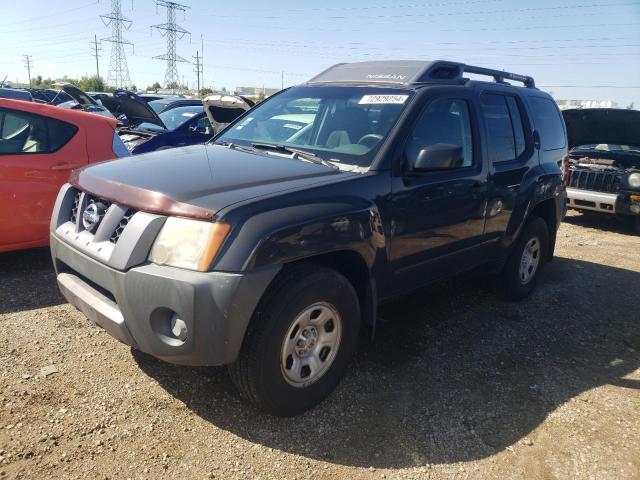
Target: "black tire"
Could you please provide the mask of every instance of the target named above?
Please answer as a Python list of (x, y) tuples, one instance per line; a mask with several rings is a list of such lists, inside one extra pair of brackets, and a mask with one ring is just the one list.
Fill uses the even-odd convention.
[[(238, 360), (227, 368), (232, 380), (242, 396), (263, 411), (279, 416), (292, 416), (314, 407), (330, 394), (340, 381), (356, 348), (360, 324), (360, 309), (357, 295), (351, 283), (342, 275), (331, 269), (308, 265), (300, 265), (285, 269), (277, 278), (257, 308), (247, 330)], [(286, 363), (281, 360), (285, 354), (285, 343), (299, 337), (294, 322), (301, 313), (320, 303), (331, 307), (338, 315), (340, 339), (332, 355), (332, 360), (312, 383), (305, 385), (293, 386), (287, 378), (289, 356)], [(304, 358), (293, 352), (297, 361), (303, 362)], [(327, 324), (331, 327), (331, 319)]]
[[(517, 300), (525, 298), (535, 289), (543, 270), (547, 260), (549, 244), (549, 234), (547, 224), (542, 218), (535, 216), (529, 219), (519, 237), (515, 246), (511, 252), (499, 276), (499, 287), (506, 299)], [(534, 243), (536, 238), (539, 243), (537, 258), (537, 265), (532, 271), (528, 268), (522, 269), (529, 273), (521, 271), (521, 261), (525, 253), (525, 248)]]

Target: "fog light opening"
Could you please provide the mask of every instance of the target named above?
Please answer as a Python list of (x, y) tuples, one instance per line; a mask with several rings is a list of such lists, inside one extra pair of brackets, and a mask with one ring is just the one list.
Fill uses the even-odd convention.
[(186, 323), (179, 317), (177, 313), (174, 313), (171, 318), (170, 323), (170, 330), (174, 337), (184, 342), (186, 340), (188, 331)]

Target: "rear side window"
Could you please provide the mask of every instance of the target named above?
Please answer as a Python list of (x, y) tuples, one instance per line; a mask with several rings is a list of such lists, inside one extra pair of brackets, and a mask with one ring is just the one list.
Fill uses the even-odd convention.
[(0, 154), (14, 154), (49, 153), (57, 150), (67, 143), (77, 131), (77, 127), (61, 121), (42, 116), (14, 110), (0, 109)]
[(542, 150), (552, 150), (564, 148), (566, 144), (565, 134), (560, 113), (554, 102), (550, 99), (538, 97), (529, 97), (531, 104), (536, 127), (540, 135), (541, 144)]
[(76, 126), (55, 119), (47, 118), (46, 120), (48, 127), (49, 135), (50, 151), (56, 151), (68, 143), (75, 134), (77, 130)]
[(517, 159), (525, 150), (525, 140), (523, 124), (517, 102), (514, 97), (495, 94), (483, 94), (481, 98), (481, 107), (484, 120), (488, 133), (488, 142), (492, 163), (508, 161)]

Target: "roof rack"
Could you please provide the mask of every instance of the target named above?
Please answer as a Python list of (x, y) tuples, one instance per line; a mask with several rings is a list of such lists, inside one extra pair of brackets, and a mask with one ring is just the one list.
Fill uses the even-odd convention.
[(469, 80), (462, 76), (467, 73), (492, 77), (496, 83), (504, 83), (508, 80), (520, 82), (527, 88), (535, 88), (535, 83), (532, 77), (455, 62), (447, 61), (377, 61), (350, 63), (343, 63), (332, 66), (311, 79), (306, 83), (377, 83), (411, 85), (431, 83), (462, 84)]
[(535, 82), (532, 77), (509, 72), (468, 65), (463, 65), (463, 72), (468, 73), (488, 76), (493, 77), (496, 83), (506, 83), (504, 79), (520, 82), (527, 88), (535, 88)]

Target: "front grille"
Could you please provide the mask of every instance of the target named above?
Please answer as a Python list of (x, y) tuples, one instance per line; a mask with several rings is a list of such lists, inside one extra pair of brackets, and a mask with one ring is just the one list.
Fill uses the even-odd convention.
[(600, 171), (587, 169), (573, 168), (570, 172), (568, 186), (579, 189), (613, 193), (618, 193), (620, 186), (620, 178), (617, 172)]
[(74, 199), (74, 204), (71, 213), (70, 218), (70, 222), (76, 224), (78, 216), (78, 210), (80, 206), (81, 191), (78, 191), (75, 196)]
[[(85, 193), (83, 198), (81, 191), (77, 191), (75, 195), (72, 208), (69, 214), (69, 221), (78, 225), (78, 231), (86, 230), (93, 234), (97, 232), (101, 224), (106, 216), (110, 216), (110, 221), (118, 221), (117, 225), (111, 234), (109, 240), (113, 244), (117, 243), (124, 230), (131, 220), (133, 216), (137, 211), (132, 209), (128, 209), (122, 214), (122, 209), (119, 207), (111, 209), (113, 203), (104, 199)], [(83, 213), (91, 204), (99, 204), (100, 218), (98, 222), (90, 226), (83, 221)], [(114, 215), (122, 215), (120, 218), (113, 218)]]
[(127, 210), (116, 228), (110, 238), (111, 243), (117, 243), (120, 237), (131, 218), (135, 213), (135, 211), (131, 209), (127, 209)]

